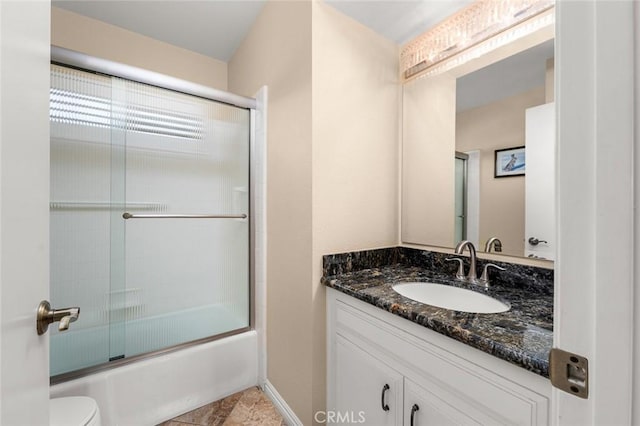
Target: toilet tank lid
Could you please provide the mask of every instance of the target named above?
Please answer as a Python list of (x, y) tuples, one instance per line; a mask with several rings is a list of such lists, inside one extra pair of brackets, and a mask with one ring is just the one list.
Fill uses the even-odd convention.
[(83, 426), (90, 422), (95, 415), (98, 409), (97, 403), (92, 398), (80, 396), (72, 397), (55, 398), (50, 400), (50, 426)]

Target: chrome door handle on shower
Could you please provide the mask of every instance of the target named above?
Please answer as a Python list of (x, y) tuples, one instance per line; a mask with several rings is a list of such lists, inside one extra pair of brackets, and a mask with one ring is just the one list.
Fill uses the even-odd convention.
[(51, 309), (50, 303), (44, 299), (38, 306), (37, 314), (36, 327), (38, 335), (44, 334), (48, 329), (49, 324), (59, 321), (60, 323), (58, 328), (60, 332), (68, 329), (71, 322), (75, 322), (78, 318), (80, 313), (80, 308), (76, 307), (66, 308), (57, 310)]
[(243, 219), (247, 218), (247, 214), (231, 215), (218, 215), (196, 214), (133, 214), (126, 212), (121, 216), (126, 220), (129, 219), (174, 219), (178, 218), (193, 219), (224, 218)]
[(529, 244), (536, 246), (537, 245), (540, 243), (548, 243), (548, 241), (542, 240), (540, 240), (534, 237), (530, 237), (528, 240)]

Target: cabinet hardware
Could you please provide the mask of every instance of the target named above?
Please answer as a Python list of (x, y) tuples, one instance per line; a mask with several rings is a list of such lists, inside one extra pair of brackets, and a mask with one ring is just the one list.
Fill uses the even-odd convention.
[(412, 407), (411, 412), (410, 422), (410, 426), (414, 426), (414, 418), (416, 411), (420, 410), (419, 409), (419, 406), (416, 404), (415, 403)]
[(390, 408), (389, 408), (388, 404), (385, 404), (385, 395), (386, 391), (390, 389), (390, 386), (387, 384), (385, 384), (382, 389), (381, 400), (382, 411), (389, 411)]

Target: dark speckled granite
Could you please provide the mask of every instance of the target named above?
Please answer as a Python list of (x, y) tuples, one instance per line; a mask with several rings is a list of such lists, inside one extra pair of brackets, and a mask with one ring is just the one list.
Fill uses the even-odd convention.
[(328, 255), (323, 256), (323, 276), (330, 276), (385, 266), (396, 264), (401, 262), (402, 247), (392, 247), (379, 249)]
[[(490, 290), (486, 290), (460, 282), (454, 279), (457, 262), (443, 261), (451, 255), (402, 247), (392, 247), (383, 249), (324, 256), (324, 275), (321, 282), (330, 287), (488, 353), (548, 378), (548, 355), (552, 345), (553, 303), (553, 270), (491, 261), (508, 269), (503, 272), (492, 270)], [(423, 281), (459, 286), (482, 292), (510, 304), (511, 308), (508, 312), (493, 314), (478, 314), (453, 311), (423, 304), (401, 296), (392, 289), (392, 283)], [(481, 266), (485, 261), (478, 260)]]

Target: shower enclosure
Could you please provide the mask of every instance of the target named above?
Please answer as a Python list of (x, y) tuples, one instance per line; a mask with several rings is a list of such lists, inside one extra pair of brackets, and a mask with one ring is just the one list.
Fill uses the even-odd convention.
[(50, 342), (52, 381), (75, 377), (137, 357), (244, 331), (251, 327), (250, 151), (251, 133), (251, 110), (121, 78), (54, 64), (51, 69), (51, 154), (50, 169), (51, 305), (81, 307), (80, 318), (64, 333), (53, 327)]

